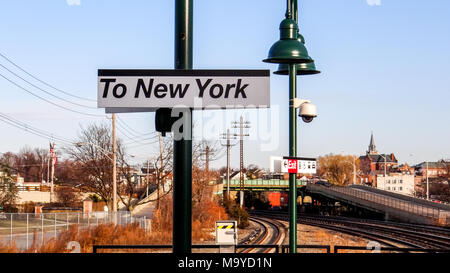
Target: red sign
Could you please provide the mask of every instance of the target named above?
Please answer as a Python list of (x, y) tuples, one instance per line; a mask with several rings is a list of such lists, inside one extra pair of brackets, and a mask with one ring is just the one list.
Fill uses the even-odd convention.
[(288, 173), (297, 173), (298, 168), (297, 166), (298, 160), (294, 159), (288, 159), (288, 164), (287, 169), (288, 167)]

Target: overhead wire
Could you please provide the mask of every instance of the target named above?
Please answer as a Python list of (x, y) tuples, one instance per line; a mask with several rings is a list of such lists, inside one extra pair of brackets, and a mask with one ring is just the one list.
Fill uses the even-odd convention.
[(40, 79), (27, 71), (18, 65), (10, 59), (5, 56), (4, 54), (0, 53), (0, 56), (6, 60), (14, 66), (20, 70), (25, 73), (29, 76), (43, 84), (57, 91), (66, 95), (70, 96), (83, 100), (87, 101), (96, 102), (96, 100), (88, 98), (85, 98), (80, 96), (74, 95), (69, 92), (62, 90)]
[(54, 94), (43, 89), (27, 80), (9, 69), (5, 66), (1, 64), (0, 65), (1, 67), (18, 78), (32, 86), (51, 96), (70, 104), (72, 104), (76, 106), (82, 107), (90, 109), (95, 109), (95, 110), (99, 109), (97, 107), (89, 106), (82, 104), (77, 103), (60, 97)]
[(20, 121), (0, 112), (0, 120), (10, 125), (18, 128), (33, 134), (47, 139), (56, 140), (56, 141), (68, 144), (75, 144), (70, 140), (59, 136), (47, 131), (34, 127)]
[(38, 98), (48, 103), (65, 110), (79, 114), (96, 117), (105, 117), (105, 115), (102, 115), (87, 113), (76, 110), (71, 109), (67, 107), (60, 105), (49, 100), (36, 94), (17, 83), (12, 80), (11, 80), (2, 74), (0, 72), (0, 77), (1, 77), (8, 81), (17, 87)]

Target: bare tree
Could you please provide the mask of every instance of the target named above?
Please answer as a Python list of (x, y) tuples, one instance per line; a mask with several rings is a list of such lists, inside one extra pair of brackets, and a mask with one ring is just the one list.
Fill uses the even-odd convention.
[[(67, 146), (64, 150), (75, 162), (79, 163), (80, 169), (80, 182), (84, 188), (100, 196), (106, 202), (108, 206), (112, 207), (113, 194), (112, 175), (112, 155), (113, 151), (112, 142), (112, 131), (109, 125), (105, 124), (92, 124), (85, 128), (81, 128), (81, 131), (76, 142), (84, 145)], [(121, 159), (118, 163), (124, 166), (128, 165), (124, 162), (125, 152), (120, 139), (117, 139), (116, 143), (117, 147), (117, 153)], [(124, 181), (117, 179), (117, 183), (118, 189), (123, 188)], [(118, 173), (122, 172), (120, 167)]]
[(208, 199), (206, 196), (212, 197), (212, 185), (209, 184), (213, 180), (218, 180), (220, 176), (218, 171), (212, 171), (210, 167), (210, 163), (218, 159), (224, 155), (222, 147), (219, 142), (215, 141), (202, 140), (194, 142), (193, 147), (192, 185), (193, 202), (197, 204)]

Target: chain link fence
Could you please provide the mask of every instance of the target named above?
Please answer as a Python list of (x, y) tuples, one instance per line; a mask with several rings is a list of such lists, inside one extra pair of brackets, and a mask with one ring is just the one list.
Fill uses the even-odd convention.
[(0, 243), (7, 243), (11, 244), (15, 243), (16, 247), (23, 249), (28, 249), (33, 243), (42, 245), (47, 241), (58, 236), (61, 231), (68, 230), (71, 225), (76, 225), (78, 230), (85, 229), (103, 224), (110, 224), (114, 223), (118, 225), (138, 224), (141, 228), (151, 232), (151, 220), (144, 217), (135, 217), (128, 211), (122, 212), (94, 212), (90, 213), (74, 212), (50, 213), (0, 213)]

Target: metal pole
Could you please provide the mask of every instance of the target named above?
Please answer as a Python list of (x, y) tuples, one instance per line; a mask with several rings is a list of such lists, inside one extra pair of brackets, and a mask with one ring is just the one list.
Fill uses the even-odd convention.
[(147, 179), (146, 183), (147, 181), (146, 186), (146, 197), (148, 197), (149, 183), (149, 167), (150, 163), (148, 158), (147, 161), (147, 168), (146, 181)]
[(54, 217), (55, 217), (54, 220), (54, 235), (56, 239), (56, 225), (57, 219), (57, 215), (55, 212)]
[(241, 115), (240, 120), (240, 165), (240, 207), (243, 208), (244, 206), (244, 174), (243, 167), (244, 169), (243, 156), (243, 136), (244, 138), (243, 129), (244, 125), (243, 121), (243, 117)]
[(41, 241), (42, 246), (44, 243), (44, 212), (43, 214), (41, 210), (41, 231), (42, 235), (41, 233), (42, 239), (41, 237), (42, 241), (41, 239), (42, 243)]
[(52, 146), (51, 163), (51, 181), (50, 198), (50, 203), (54, 202), (53, 201), (54, 189), (54, 179), (55, 165), (54, 167), (55, 161), (54, 159), (55, 155), (54, 156), (55, 152), (54, 150), (55, 148), (55, 143), (54, 142)]
[(226, 175), (227, 183), (227, 199), (231, 198), (230, 197), (230, 150), (231, 146), (230, 143), (230, 131), (231, 130), (227, 129), (227, 171)]
[(10, 243), (12, 246), (13, 240), (13, 213), (11, 213), (10, 216), (10, 237), (11, 235)]
[(27, 244), (26, 242), (27, 248), (28, 250), (29, 244), (29, 215), (27, 212), (26, 216), (27, 216), (26, 220), (27, 219), (26, 231), (27, 235), (26, 233), (26, 238)]
[[(297, 68), (295, 64), (289, 64), (289, 157), (296, 157), (297, 152), (296, 145), (296, 117), (297, 119), (296, 112), (294, 106), (294, 99), (296, 96), (297, 83), (296, 78), (297, 72)], [(289, 173), (289, 178), (289, 241), (289, 245), (290, 253), (297, 253), (297, 206), (296, 202), (297, 198), (297, 193), (296, 174)]]
[(47, 180), (46, 182), (48, 187), (48, 183), (50, 182), (50, 157), (51, 159), (50, 155), (47, 161)]
[[(174, 141), (173, 172), (174, 179), (173, 204), (173, 253), (180, 254), (191, 253), (192, 233), (192, 130), (192, 109), (187, 109), (182, 115), (191, 115), (185, 120), (183, 131), (187, 130), (191, 132), (189, 137)], [(175, 69), (192, 69), (193, 13), (193, 0), (175, 0)]]
[(117, 154), (116, 148), (117, 150), (116, 143), (116, 128), (115, 124), (116, 118), (114, 112), (112, 115), (113, 139), (113, 186), (113, 215), (114, 213), (114, 216), (117, 211), (117, 180), (116, 166)]
[(428, 173), (428, 160), (426, 163), (426, 181), (427, 191), (426, 189), (427, 200), (429, 200), (429, 181), (428, 176), (429, 178)]

